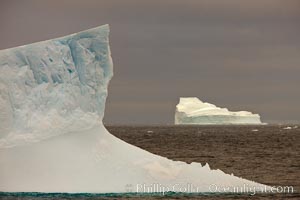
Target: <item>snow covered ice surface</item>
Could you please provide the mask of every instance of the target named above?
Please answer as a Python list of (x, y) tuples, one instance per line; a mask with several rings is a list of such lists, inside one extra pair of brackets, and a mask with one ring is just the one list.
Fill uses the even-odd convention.
[(202, 125), (209, 124), (218, 124), (222, 125), (227, 124), (263, 124), (260, 119), (260, 116), (247, 111), (242, 111), (234, 112), (230, 111), (226, 108), (221, 108), (214, 105), (206, 102), (202, 102), (202, 101), (195, 97), (187, 97), (185, 98), (181, 97), (179, 103), (176, 107), (175, 118), (175, 124), (204, 124)]
[(107, 87), (113, 73), (113, 69), (108, 39), (109, 31), (109, 25), (99, 27), (60, 38), (0, 51), (0, 191), (7, 192), (56, 192), (79, 193), (119, 193), (128, 192), (128, 186), (132, 186), (130, 192), (137, 192), (136, 186), (156, 184), (174, 186), (173, 191), (179, 191), (179, 184), (191, 184), (197, 188), (197, 192), (210, 192), (210, 186), (243, 187), (264, 187), (264, 185), (226, 174), (219, 170), (211, 170), (208, 165), (203, 166), (199, 163), (188, 164), (158, 156), (126, 143), (112, 135), (106, 130), (102, 123), (107, 93)]

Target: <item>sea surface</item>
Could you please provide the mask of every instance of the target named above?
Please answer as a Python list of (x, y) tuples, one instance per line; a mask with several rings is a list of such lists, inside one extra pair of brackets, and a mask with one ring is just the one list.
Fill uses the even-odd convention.
[(300, 125), (265, 125), (261, 126), (106, 126), (110, 133), (123, 140), (153, 153), (166, 157), (173, 160), (179, 160), (189, 163), (193, 162), (208, 163), (212, 169), (220, 169), (226, 173), (241, 177), (261, 183), (277, 187), (292, 186), (295, 192), (291, 193), (261, 194), (250, 195), (248, 194), (237, 194), (215, 195), (208, 194), (196, 195), (175, 194), (171, 193), (164, 195), (160, 194), (155, 196), (149, 195), (144, 196), (130, 195), (108, 195), (104, 196), (84, 194), (75, 195), (59, 194), (46, 194), (42, 195), (36, 194), (0, 194), (0, 199), (11, 200), (19, 199), (30, 200), (55, 199), (120, 199), (207, 199), (233, 199), (237, 200), (242, 199), (300, 199)]

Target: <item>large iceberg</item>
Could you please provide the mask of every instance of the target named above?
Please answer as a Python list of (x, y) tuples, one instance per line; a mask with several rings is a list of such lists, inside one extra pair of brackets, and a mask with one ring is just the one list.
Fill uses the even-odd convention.
[(187, 164), (179, 161), (175, 161), (153, 154), (131, 145), (117, 138), (109, 133), (102, 124), (108, 83), (112, 76), (113, 70), (108, 38), (109, 32), (109, 25), (99, 27), (60, 38), (0, 51), (0, 192), (35, 192), (102, 193), (147, 192), (177, 191), (186, 192), (226, 192), (222, 188), (256, 188), (265, 188), (264, 185), (233, 176), (218, 170), (211, 170), (207, 164), (203, 166), (199, 163)]
[(215, 124), (219, 125), (226, 124), (262, 124), (259, 114), (254, 114), (250, 112), (246, 111), (242, 111), (234, 112), (230, 111), (226, 108), (221, 108), (214, 105), (206, 102), (202, 102), (202, 101), (195, 97), (187, 97), (185, 98), (181, 97), (179, 103), (176, 107), (175, 118), (175, 124), (193, 124), (206, 125)]

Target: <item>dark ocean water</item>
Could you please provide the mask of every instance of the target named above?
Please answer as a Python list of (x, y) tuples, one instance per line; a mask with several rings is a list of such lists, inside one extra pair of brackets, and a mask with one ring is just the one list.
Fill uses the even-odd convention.
[[(125, 141), (151, 152), (174, 160), (179, 160), (189, 163), (193, 162), (208, 163), (212, 169), (220, 169), (225, 172), (261, 183), (273, 186), (293, 186), (295, 193), (269, 194), (258, 194), (254, 195), (240, 194), (212, 195), (208, 194), (196, 195), (172, 194), (153, 196), (149, 195), (145, 196), (140, 196), (127, 194), (126, 196), (108, 194), (104, 196), (84, 194), (73, 195), (61, 194), (0, 194), (0, 199), (10, 200), (21, 199), (31, 200), (54, 199), (125, 199), (129, 198), (138, 199), (300, 199), (300, 128), (284, 129), (288, 125), (266, 125), (264, 126), (106, 126), (111, 133)], [(296, 125), (289, 125), (293, 127)]]

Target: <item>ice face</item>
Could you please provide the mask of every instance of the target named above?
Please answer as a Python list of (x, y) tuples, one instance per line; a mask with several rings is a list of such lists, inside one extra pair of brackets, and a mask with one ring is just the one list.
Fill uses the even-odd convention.
[(260, 120), (260, 116), (247, 111), (242, 111), (234, 112), (230, 111), (226, 108), (221, 108), (209, 103), (203, 102), (195, 97), (188, 97), (184, 98), (180, 98), (179, 104), (176, 106), (175, 119), (175, 124), (262, 124)]
[[(227, 187), (236, 188), (245, 186), (258, 189), (264, 185), (226, 174), (219, 170), (211, 170), (207, 164), (203, 166), (199, 163), (188, 164), (158, 156), (126, 143), (110, 134), (101, 123), (103, 116), (108, 83), (112, 75), (112, 65), (108, 41), (109, 28), (107, 25), (60, 38), (6, 50), (0, 52), (0, 128), (1, 132), (0, 147), (0, 191), (7, 192), (52, 192), (85, 193), (141, 192), (162, 192), (160, 187), (153, 188), (153, 184), (159, 184), (172, 190), (184, 192), (183, 188), (193, 184), (193, 191), (188, 190), (185, 192), (226, 192), (221, 189)], [(143, 190), (143, 186), (150, 187), (147, 191)], [(216, 189), (216, 185), (221, 188), (217, 191), (210, 191)]]
[(40, 42), (29, 45), (19, 47), (0, 51), (0, 109), (1, 113), (0, 130), (0, 145), (16, 145), (25, 142), (36, 141), (56, 135), (63, 134), (77, 130), (90, 128), (102, 121), (107, 93), (107, 85), (112, 76), (112, 64), (110, 53), (108, 37), (109, 33), (109, 26), (104, 26), (57, 39)]

